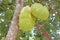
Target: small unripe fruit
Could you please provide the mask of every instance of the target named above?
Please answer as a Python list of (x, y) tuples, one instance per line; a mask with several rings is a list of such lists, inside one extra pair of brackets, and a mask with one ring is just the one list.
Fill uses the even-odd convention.
[(35, 22), (32, 16), (31, 15), (31, 8), (28, 6), (24, 7), (21, 11), (21, 12), (19, 16), (19, 25), (21, 29), (22, 30), (26, 32), (29, 31), (31, 31), (34, 26)]
[(39, 3), (34, 3), (33, 5), (32, 3), (31, 9), (33, 17), (34, 15), (37, 19), (38, 18), (42, 20), (46, 20), (49, 16), (49, 12), (47, 8), (48, 7), (46, 7)]

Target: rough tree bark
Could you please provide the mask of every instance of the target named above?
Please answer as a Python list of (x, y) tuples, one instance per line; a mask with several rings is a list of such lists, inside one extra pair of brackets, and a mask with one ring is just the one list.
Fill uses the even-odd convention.
[[(23, 6), (24, 2), (24, 0), (16, 0), (16, 9), (13, 16), (12, 20), (11, 25), (9, 28), (9, 30), (6, 36), (5, 40), (16, 40), (18, 31), (19, 30), (18, 26), (18, 22), (19, 18), (18, 20), (19, 17), (18, 17), (21, 10)], [(35, 25), (35, 27), (43, 34), (41, 35), (47, 39), (45, 40), (51, 40), (51, 36), (45, 31), (45, 29), (38, 24)]]
[(22, 0), (16, 0), (16, 8), (12, 19), (11, 26), (10, 25), (9, 30), (5, 39), (6, 40), (16, 40), (17, 35), (18, 31), (18, 17), (21, 9), (22, 9), (24, 1)]

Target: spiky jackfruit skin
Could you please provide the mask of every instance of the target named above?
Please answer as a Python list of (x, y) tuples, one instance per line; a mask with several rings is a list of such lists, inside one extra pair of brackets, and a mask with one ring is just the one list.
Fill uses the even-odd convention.
[(34, 20), (32, 15), (31, 17), (31, 8), (28, 6), (24, 7), (21, 11), (21, 12), (19, 16), (19, 23), (20, 29), (26, 32), (31, 31), (34, 26), (35, 22), (35, 20)]
[(48, 7), (46, 7), (39, 3), (34, 3), (33, 5), (32, 3), (31, 9), (33, 17), (34, 15), (37, 19), (38, 18), (42, 20), (46, 20), (49, 16), (49, 12), (47, 8)]

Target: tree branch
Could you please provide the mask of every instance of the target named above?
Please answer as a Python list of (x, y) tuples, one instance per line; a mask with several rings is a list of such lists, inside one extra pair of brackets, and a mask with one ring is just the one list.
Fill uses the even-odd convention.
[(34, 26), (40, 31), (42, 36), (45, 38), (47, 39), (45, 40), (52, 40), (50, 34), (49, 36), (48, 32), (45, 31), (45, 30), (41, 25), (37, 24)]
[(5, 40), (16, 40), (17, 35), (18, 31), (18, 17), (21, 9), (22, 9), (24, 1), (23, 3), (23, 0), (16, 0), (16, 9), (13, 16), (12, 20), (11, 25), (8, 32), (6, 37)]

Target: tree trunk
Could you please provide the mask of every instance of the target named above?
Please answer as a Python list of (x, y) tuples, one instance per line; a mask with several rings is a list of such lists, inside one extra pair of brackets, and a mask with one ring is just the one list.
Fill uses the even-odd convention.
[(5, 39), (6, 40), (16, 40), (18, 31), (18, 20), (19, 16), (18, 18), (21, 8), (22, 9), (24, 1), (23, 3), (23, 0), (16, 0), (16, 9), (13, 16), (12, 20), (11, 25), (9, 28), (9, 30)]

